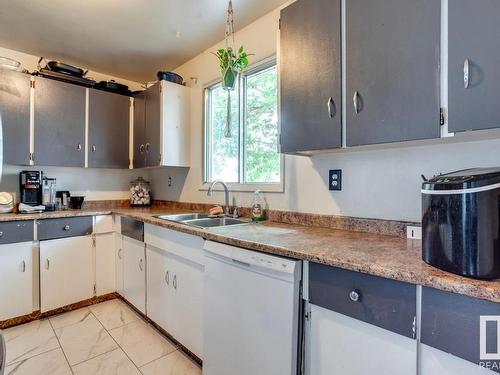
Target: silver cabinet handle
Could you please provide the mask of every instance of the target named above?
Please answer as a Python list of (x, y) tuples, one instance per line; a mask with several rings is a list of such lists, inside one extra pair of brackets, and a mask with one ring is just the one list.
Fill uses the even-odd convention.
[(139, 266), (139, 268), (142, 272), (143, 270), (143, 259), (140, 259)]
[(91, 151), (94, 152), (96, 152), (96, 146), (94, 143), (91, 147)]
[(354, 302), (358, 302), (360, 298), (360, 293), (358, 291), (354, 290), (349, 293), (349, 298)]
[(177, 277), (178, 276), (174, 275), (173, 282), (173, 286), (176, 291), (177, 289)]
[(335, 110), (334, 112), (335, 104), (332, 97), (330, 97), (327, 102), (327, 106), (328, 112), (329, 117), (332, 118), (335, 116)]
[(148, 143), (146, 143), (145, 148), (146, 152), (149, 152), (151, 147), (151, 145), (148, 141)]
[(82, 148), (81, 143), (77, 143), (76, 148), (78, 152), (80, 152)]
[(0, 231), (0, 237), (3, 237), (4, 234), (3, 231)]
[(144, 148), (145, 148), (144, 144), (141, 144), (139, 148), (140, 153), (143, 153), (144, 152)]
[(63, 229), (63, 230), (68, 231), (70, 230), (70, 226), (69, 225), (65, 225)]
[(169, 271), (167, 270), (165, 274), (165, 281), (168, 286), (169, 284)]
[(355, 91), (353, 97), (353, 101), (354, 111), (357, 115), (359, 112), (359, 95), (358, 91)]
[(464, 63), (463, 72), (464, 87), (465, 89), (469, 88), (469, 84), (470, 78), (469, 80), (470, 74), (470, 63), (469, 59), (465, 59)]
[(122, 259), (122, 254), (121, 256), (122, 252), (122, 250), (121, 247), (118, 251), (118, 258), (121, 259)]
[(22, 265), (21, 269), (23, 273), (26, 271), (26, 263), (24, 259), (21, 264)]
[(50, 268), (50, 260), (48, 257), (46, 260), (46, 269), (49, 270)]

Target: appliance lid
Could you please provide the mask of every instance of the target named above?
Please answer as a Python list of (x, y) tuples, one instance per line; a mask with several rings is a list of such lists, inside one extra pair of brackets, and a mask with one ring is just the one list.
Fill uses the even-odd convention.
[[(482, 191), (489, 190), (500, 187), (500, 167), (492, 167), (490, 168), (474, 168), (461, 170), (445, 174), (438, 175), (426, 181), (422, 185), (422, 194), (431, 191), (443, 191), (441, 192), (469, 189)], [(479, 192), (477, 191), (468, 191), (471, 192)]]

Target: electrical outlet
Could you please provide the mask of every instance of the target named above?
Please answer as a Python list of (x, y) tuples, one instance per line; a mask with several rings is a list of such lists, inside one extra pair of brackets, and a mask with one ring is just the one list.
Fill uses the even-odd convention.
[(407, 238), (412, 239), (422, 239), (422, 231), (421, 227), (415, 226), (407, 226)]
[(334, 170), (329, 170), (329, 190), (334, 191), (341, 191), (342, 189), (342, 170), (338, 169)]

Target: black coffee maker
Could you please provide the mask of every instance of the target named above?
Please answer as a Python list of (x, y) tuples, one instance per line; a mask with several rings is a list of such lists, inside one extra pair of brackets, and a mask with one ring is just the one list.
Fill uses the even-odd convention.
[(21, 171), (20, 174), (20, 199), (21, 203), (32, 206), (37, 206), (42, 204), (42, 189), (43, 171)]

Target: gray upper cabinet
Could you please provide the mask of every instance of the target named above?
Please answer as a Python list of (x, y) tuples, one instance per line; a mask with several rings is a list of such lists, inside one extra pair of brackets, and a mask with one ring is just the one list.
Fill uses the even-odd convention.
[(146, 92), (142, 90), (142, 92), (134, 96), (134, 104), (133, 147), (133, 168), (141, 168), (146, 166), (145, 139), (145, 114), (146, 96)]
[(339, 0), (298, 0), (281, 11), (280, 22), (280, 137), (281, 153), (291, 153), (340, 147), (342, 143), (341, 101), (340, 28), (341, 9)]
[(150, 167), (159, 166), (161, 162), (161, 83), (160, 81), (146, 90), (145, 121), (145, 142), (146, 166)]
[(3, 127), (4, 163), (19, 165), (29, 165), (30, 157), (30, 75), (4, 69), (0, 69), (0, 113)]
[(88, 138), (89, 142), (88, 149), (88, 167), (113, 168), (128, 168), (129, 164), (129, 129), (130, 97), (108, 92), (90, 89), (89, 94), (89, 105)]
[(500, 127), (500, 113), (498, 102), (500, 95), (500, 52), (497, 42), (500, 38), (500, 3), (496, 0), (454, 0), (449, 2), (449, 61), (448, 65), (449, 97), (449, 131), (453, 132), (479, 129), (496, 128)]
[[(440, 61), (440, 1), (432, 0), (348, 0), (346, 4), (346, 62), (347, 98), (346, 129), (347, 145), (351, 146), (434, 138), (440, 137), (439, 65)], [(323, 59), (318, 59), (320, 64), (324, 64)]]
[(36, 165), (47, 166), (85, 167), (85, 134), (86, 100), (86, 89), (83, 87), (36, 76), (35, 85), (34, 117), (35, 145), (34, 161)]

